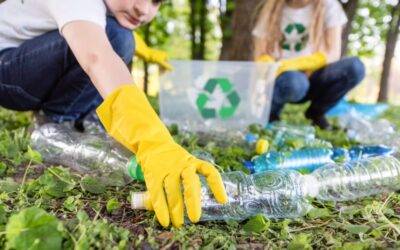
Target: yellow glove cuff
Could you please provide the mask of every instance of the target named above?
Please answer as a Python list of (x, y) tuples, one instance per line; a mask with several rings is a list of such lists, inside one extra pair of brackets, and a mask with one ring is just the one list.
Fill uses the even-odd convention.
[(257, 58), (256, 61), (257, 62), (264, 62), (268, 63), (270, 62), (274, 62), (275, 60), (274, 58), (266, 54), (264, 55), (263, 55)]
[(278, 75), (284, 72), (289, 71), (309, 71), (313, 72), (327, 65), (327, 58), (325, 54), (321, 52), (317, 52), (313, 54), (312, 55), (300, 57), (292, 59), (283, 60), (282, 59), (280, 68), (278, 70)]

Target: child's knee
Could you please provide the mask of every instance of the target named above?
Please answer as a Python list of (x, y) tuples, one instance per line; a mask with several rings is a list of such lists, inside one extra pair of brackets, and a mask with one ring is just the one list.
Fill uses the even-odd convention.
[(277, 90), (286, 102), (297, 102), (302, 100), (306, 95), (309, 89), (309, 79), (304, 73), (296, 71), (289, 71), (284, 73), (279, 76), (276, 82), (276, 86)]
[(352, 85), (356, 85), (361, 82), (364, 78), (366, 73), (365, 71), (365, 67), (362, 61), (357, 57), (351, 57), (343, 59), (343, 63), (347, 72), (348, 78), (352, 80), (352, 82), (351, 80)]

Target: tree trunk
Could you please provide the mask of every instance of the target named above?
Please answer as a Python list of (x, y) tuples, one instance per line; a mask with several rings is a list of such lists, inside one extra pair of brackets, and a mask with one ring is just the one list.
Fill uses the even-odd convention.
[(393, 7), (392, 14), (392, 19), (390, 23), (389, 28), (387, 35), (385, 54), (381, 78), (379, 95), (378, 97), (378, 101), (383, 102), (387, 102), (388, 100), (389, 81), (392, 61), (396, 47), (400, 26), (400, 0), (397, 5)]
[(346, 3), (342, 5), (348, 18), (348, 22), (343, 30), (342, 37), (342, 44), (341, 53), (342, 57), (346, 55), (347, 53), (349, 40), (349, 36), (352, 30), (352, 24), (355, 17), (356, 11), (358, 6), (359, 0), (350, 0)]
[(206, 0), (202, 0), (200, 3), (199, 18), (200, 40), (198, 46), (198, 52), (197, 59), (203, 60), (205, 59), (206, 47), (206, 41), (207, 29), (206, 24), (207, 26), (207, 2)]
[(253, 41), (252, 32), (255, 22), (255, 13), (257, 6), (264, 0), (235, 0), (235, 8), (232, 15), (232, 20), (231, 25), (233, 33), (231, 37), (224, 39), (221, 51), (220, 60), (237, 60), (246, 61), (252, 59), (253, 47)]
[(190, 10), (191, 12), (189, 21), (191, 29), (191, 55), (192, 59), (195, 59), (196, 58), (197, 44), (197, 37), (196, 39), (197, 31), (197, 24), (196, 26), (197, 20), (197, 5), (196, 0), (190, 0)]
[(191, 55), (192, 59), (202, 60), (205, 59), (206, 46), (207, 24), (207, 13), (208, 15), (207, 6), (207, 0), (190, 0), (190, 6), (191, 10), (190, 21), (189, 19), (191, 30)]

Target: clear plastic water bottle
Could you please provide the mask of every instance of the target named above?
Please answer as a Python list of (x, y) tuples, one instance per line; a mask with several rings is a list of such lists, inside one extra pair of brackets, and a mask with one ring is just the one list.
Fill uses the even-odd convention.
[(381, 144), (392, 147), (399, 148), (400, 146), (400, 134), (396, 132), (395, 126), (388, 121), (384, 119), (374, 120), (368, 120), (364, 118), (359, 114), (355, 112), (351, 112), (346, 115), (340, 117), (339, 122), (341, 126), (347, 130), (347, 133), (350, 138), (364, 144)]
[(114, 186), (122, 186), (130, 182), (134, 179), (139, 180), (144, 180), (143, 175), (139, 166), (134, 156), (120, 144), (104, 134), (82, 134), (62, 125), (50, 123), (35, 129), (31, 136), (31, 143), (33, 148), (40, 153), (46, 163), (66, 166), (78, 172), (85, 174), (94, 175), (102, 179), (107, 185)]
[(251, 172), (256, 173), (263, 172), (269, 170), (278, 169), (282, 169), (303, 170), (308, 172), (312, 172), (317, 168), (327, 164), (335, 162), (332, 160), (333, 152), (330, 148), (302, 148), (304, 149), (294, 150), (290, 152), (281, 152), (271, 151), (265, 154), (260, 155), (253, 160), (254, 165), (254, 169), (250, 169)]
[(361, 161), (353, 161), (340, 164), (327, 165), (316, 170), (311, 174), (306, 177), (309, 181), (306, 182), (308, 187), (304, 189), (316, 191), (310, 196), (314, 196), (321, 200), (332, 201), (347, 201), (359, 198), (387, 192), (400, 190), (400, 162), (395, 158), (391, 156), (381, 156), (359, 160)]
[(268, 124), (266, 128), (274, 134), (274, 138), (272, 144), (278, 147), (280, 147), (284, 145), (287, 141), (294, 140), (302, 140), (311, 141), (315, 139), (315, 128), (311, 126), (300, 126), (292, 125), (282, 122), (273, 122), (275, 123)]
[[(305, 180), (298, 172), (292, 171), (268, 171), (260, 174), (247, 175), (242, 172), (230, 172), (222, 174), (223, 181), (228, 195), (228, 203), (223, 205), (217, 203), (208, 187), (204, 178), (201, 178), (202, 186), (201, 194), (202, 206), (202, 214), (201, 221), (230, 220), (243, 220), (257, 214), (262, 214), (269, 218), (294, 218), (299, 217), (307, 213), (312, 206), (305, 197), (309, 190), (303, 190), (308, 187), (302, 182)], [(131, 200), (133, 209), (144, 209), (145, 200), (148, 199), (147, 193), (132, 193)]]
[[(313, 197), (327, 201), (348, 201), (380, 193), (400, 190), (400, 162), (392, 156), (381, 156), (339, 164), (328, 164), (307, 175), (302, 175), (295, 171), (289, 170), (273, 170), (247, 176), (240, 172), (223, 173), (222, 176), (229, 199), (227, 204), (223, 205), (218, 204), (214, 199), (204, 180), (202, 180), (202, 208), (203, 212), (201, 220), (241, 220), (260, 213), (269, 218), (290, 218), (299, 217), (307, 213), (312, 206), (306, 198)], [(143, 209), (148, 202), (147, 193), (132, 193), (132, 209)]]

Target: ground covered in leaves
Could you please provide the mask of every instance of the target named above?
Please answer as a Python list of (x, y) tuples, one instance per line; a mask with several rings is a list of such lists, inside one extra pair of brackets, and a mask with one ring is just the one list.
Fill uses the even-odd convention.
[[(240, 223), (235, 221), (202, 223), (195, 225), (187, 225), (180, 229), (162, 229), (151, 212), (131, 211), (129, 203), (129, 191), (143, 190), (143, 184), (135, 182), (122, 188), (110, 187), (103, 185), (91, 177), (80, 175), (60, 166), (48, 166), (42, 163), (40, 155), (29, 147), (28, 128), (31, 122), (31, 114), (12, 112), (0, 109), (0, 248), (21, 249), (173, 249), (189, 248), (216, 249), (256, 249), (273, 248), (306, 249), (319, 248), (340, 249), (399, 248), (400, 224), (400, 194), (395, 193), (387, 194), (347, 203), (327, 203), (313, 202), (316, 208), (312, 210), (303, 218), (292, 220), (268, 220), (260, 215)], [(250, 159), (254, 153), (239, 147), (228, 140), (224, 148), (212, 142), (205, 143), (198, 137), (181, 135), (175, 127), (171, 129), (177, 140), (189, 150), (204, 149), (211, 153), (222, 171), (243, 170), (241, 161)], [(349, 146), (355, 143), (348, 140), (343, 130), (338, 129), (332, 132), (316, 130), (318, 137), (329, 141), (335, 146)], [(290, 106), (284, 111), (283, 120), (298, 124), (308, 124), (302, 113), (306, 106)], [(391, 108), (384, 116), (400, 126), (400, 108)]]

